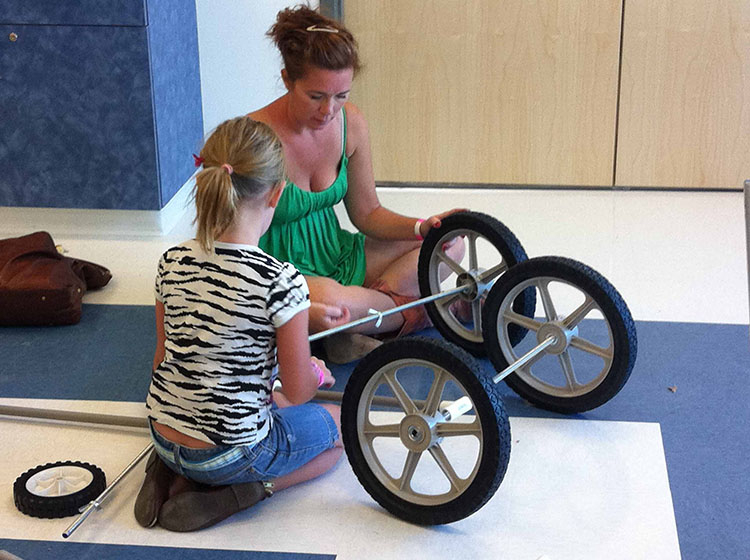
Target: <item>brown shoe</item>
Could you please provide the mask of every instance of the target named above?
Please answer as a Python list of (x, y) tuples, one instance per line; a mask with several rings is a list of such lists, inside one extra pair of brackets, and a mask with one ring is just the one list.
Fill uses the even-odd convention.
[(209, 487), (199, 490), (183, 492), (167, 500), (161, 508), (158, 517), (159, 524), (164, 528), (171, 531), (182, 532), (196, 531), (214, 525), (236, 513), (252, 506), (272, 494), (261, 481), (225, 486)]
[(152, 527), (156, 524), (161, 506), (168, 499), (170, 487), (176, 475), (159, 457), (154, 449), (149, 457), (146, 467), (146, 475), (136, 500), (134, 508), (135, 517), (140, 525), (147, 528)]

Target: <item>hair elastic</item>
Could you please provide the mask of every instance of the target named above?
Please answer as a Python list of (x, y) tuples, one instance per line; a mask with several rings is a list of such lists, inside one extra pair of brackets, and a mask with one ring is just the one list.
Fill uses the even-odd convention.
[(192, 154), (194, 159), (195, 166), (196, 168), (201, 166), (204, 163), (205, 159), (195, 154)]
[(233, 167), (229, 164), (226, 163), (221, 165), (221, 167), (226, 170), (229, 175), (232, 175), (233, 171)]

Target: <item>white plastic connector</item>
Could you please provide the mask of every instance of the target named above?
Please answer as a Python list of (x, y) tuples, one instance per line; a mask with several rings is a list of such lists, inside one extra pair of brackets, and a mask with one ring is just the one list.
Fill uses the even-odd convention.
[(473, 406), (471, 399), (467, 396), (464, 396), (455, 401), (442, 401), (439, 406), (438, 409), (445, 419), (445, 421), (449, 421), (454, 420), (472, 410)]

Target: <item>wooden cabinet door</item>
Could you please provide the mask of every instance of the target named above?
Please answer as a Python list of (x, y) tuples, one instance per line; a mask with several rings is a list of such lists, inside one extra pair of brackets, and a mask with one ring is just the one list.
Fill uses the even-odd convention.
[(364, 67), (354, 84), (352, 97), (369, 119), (375, 172), (377, 181), (468, 183), (612, 185), (622, 0), (429, 0), (347, 0), (344, 11), (345, 21), (358, 40)]
[(750, 17), (750, 2), (746, 0), (628, 0), (625, 6), (624, 21), (620, 113), (616, 171), (616, 185), (627, 186), (739, 188), (750, 175)]

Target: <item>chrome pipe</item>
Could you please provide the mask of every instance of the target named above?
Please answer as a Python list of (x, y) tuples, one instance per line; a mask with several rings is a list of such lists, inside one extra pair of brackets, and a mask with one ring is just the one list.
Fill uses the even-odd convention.
[(118, 476), (96, 499), (89, 503), (87, 507), (83, 510), (79, 516), (62, 534), (62, 538), (68, 538), (86, 519), (95, 509), (100, 509), (101, 505), (107, 498), (116, 485), (154, 448), (153, 443), (150, 443)]
[(145, 417), (105, 414), (74, 411), (3, 405), (0, 405), (0, 415), (21, 417), (33, 419), (49, 420), (71, 422), (100, 424), (125, 427), (148, 428), (148, 419)]
[(492, 381), (496, 384), (515, 371), (527, 363), (549, 346), (556, 342), (556, 338), (551, 336), (550, 336), (538, 345), (525, 354), (516, 361), (494, 376)]
[(366, 323), (379, 320), (386, 316), (420, 305), (441, 299), (465, 291), (468, 287), (463, 285), (452, 289), (407, 303), (381, 312), (373, 311), (370, 315), (340, 326), (336, 327), (314, 334), (309, 337), (309, 341), (312, 342), (350, 328), (352, 328)]

